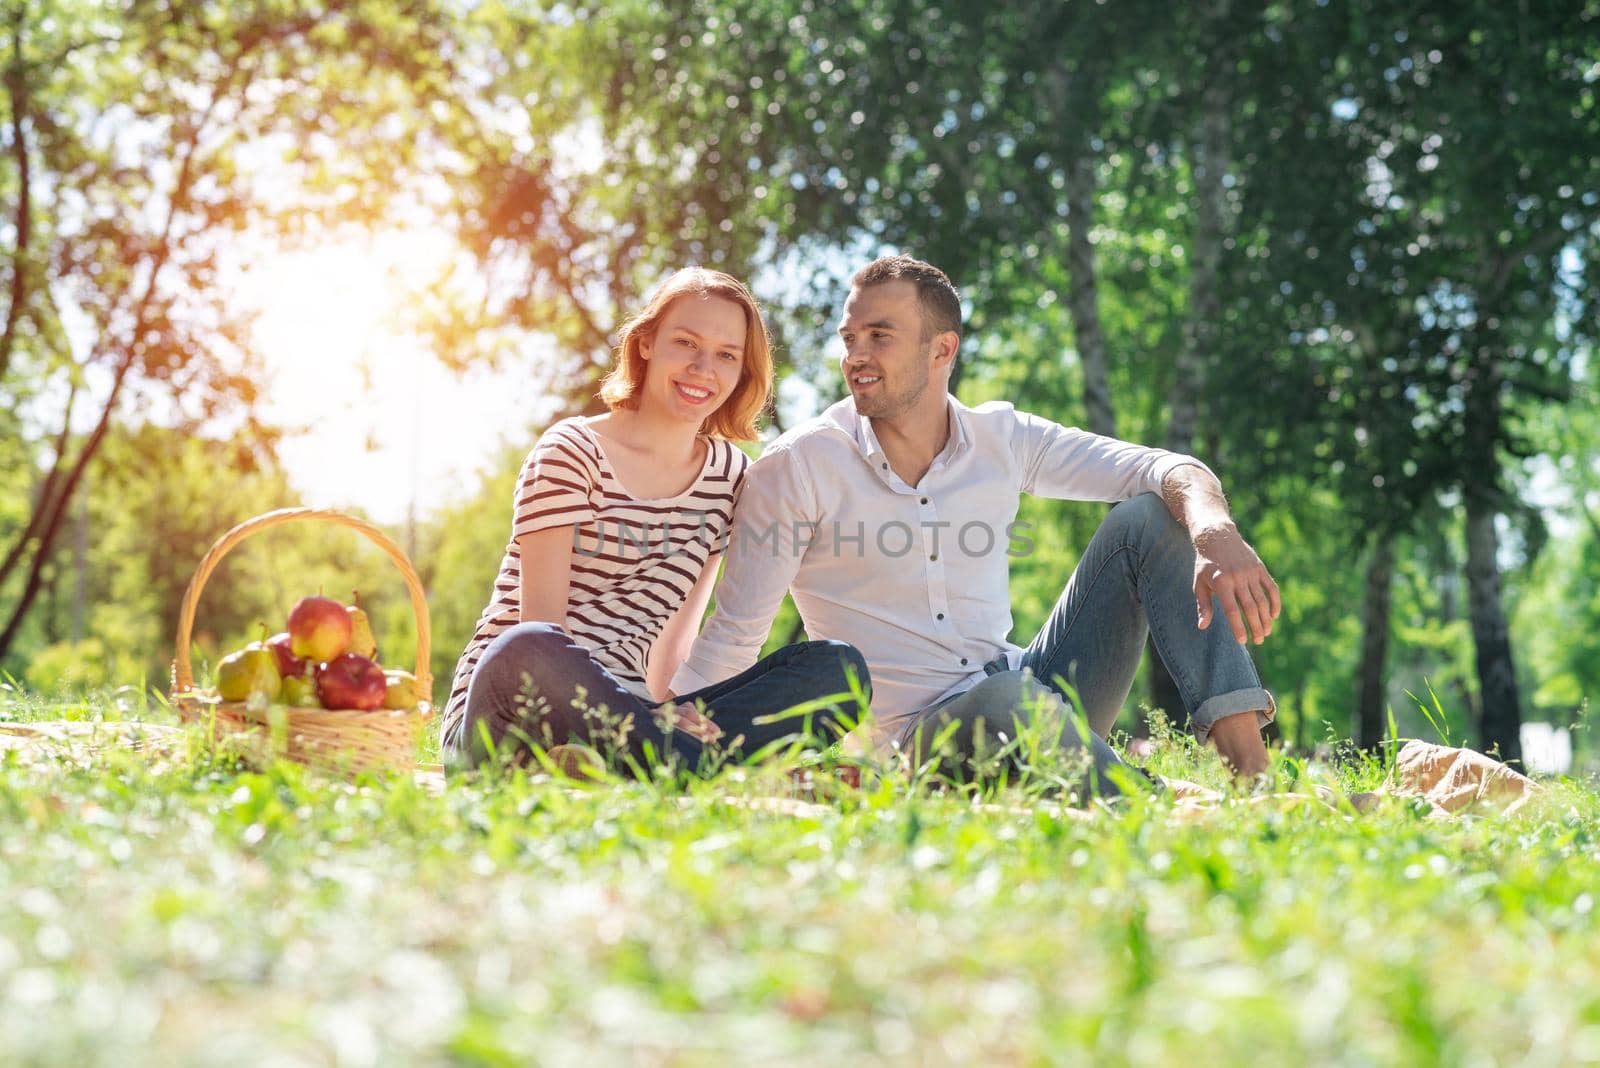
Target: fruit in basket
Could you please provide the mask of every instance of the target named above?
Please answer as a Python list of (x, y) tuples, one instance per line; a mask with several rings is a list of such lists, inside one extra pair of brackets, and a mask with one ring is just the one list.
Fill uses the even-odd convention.
[(355, 603), (347, 607), (352, 626), (352, 630), (347, 651), (363, 657), (376, 660), (377, 647), (368, 616), (360, 604), (359, 593), (352, 591)]
[(291, 650), (294, 656), (320, 663), (332, 661), (346, 651), (350, 643), (353, 628), (351, 618), (344, 605), (333, 599), (318, 595), (301, 598), (294, 606), (289, 614), (287, 630), (291, 638)]
[(269, 700), (276, 700), (281, 682), (275, 653), (264, 642), (252, 642), (248, 646), (225, 657), (219, 662), (216, 673), (216, 688), (219, 696), (226, 701), (245, 701), (255, 694), (262, 694)]
[(285, 677), (282, 681), (279, 696), (280, 703), (291, 707), (314, 708), (321, 707), (315, 680), (310, 675), (302, 674)]
[(288, 632), (281, 632), (268, 639), (266, 644), (272, 649), (275, 655), (280, 676), (286, 681), (293, 676), (301, 676), (307, 672), (308, 661), (295, 656), (292, 650), (291, 638)]
[(370, 659), (350, 653), (345, 653), (316, 668), (316, 689), (324, 707), (331, 709), (374, 710), (383, 706), (387, 691), (387, 682), (382, 668)]
[(411, 672), (395, 669), (389, 669), (384, 672), (387, 683), (387, 689), (383, 707), (389, 709), (414, 709), (420, 704), (421, 696), (417, 681)]

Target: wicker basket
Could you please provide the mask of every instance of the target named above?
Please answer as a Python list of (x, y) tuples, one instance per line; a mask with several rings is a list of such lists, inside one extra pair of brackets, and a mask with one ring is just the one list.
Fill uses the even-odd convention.
[[(186, 590), (181, 608), (172, 673), (172, 700), (185, 720), (205, 725), (213, 741), (223, 734), (245, 742), (245, 749), (264, 756), (281, 756), (327, 770), (358, 771), (414, 767), (417, 732), (431, 711), (432, 676), (428, 669), (431, 639), (427, 605), (421, 582), (402, 549), (373, 525), (332, 510), (293, 507), (270, 512), (241, 523), (219, 538), (201, 561)], [(276, 525), (307, 520), (326, 521), (356, 530), (378, 545), (399, 568), (409, 592), (417, 625), (416, 677), (420, 694), (426, 695), (417, 710), (336, 710), (275, 705), (252, 707), (245, 702), (228, 702), (195, 690), (190, 660), (191, 636), (200, 592), (223, 556), (249, 536)]]

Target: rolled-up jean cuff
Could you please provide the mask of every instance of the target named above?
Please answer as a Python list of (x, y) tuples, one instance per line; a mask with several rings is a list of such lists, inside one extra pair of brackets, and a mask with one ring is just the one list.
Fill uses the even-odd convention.
[(1275, 719), (1276, 707), (1275, 702), (1270, 692), (1263, 688), (1240, 689), (1206, 699), (1191, 716), (1191, 725), (1198, 741), (1205, 743), (1216, 722), (1231, 715), (1253, 711), (1257, 712), (1257, 727), (1263, 728)]

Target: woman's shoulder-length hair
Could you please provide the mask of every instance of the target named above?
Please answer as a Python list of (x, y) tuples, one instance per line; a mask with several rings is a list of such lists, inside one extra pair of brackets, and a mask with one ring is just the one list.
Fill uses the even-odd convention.
[(681, 297), (722, 297), (741, 305), (745, 316), (746, 334), (740, 380), (732, 395), (704, 422), (702, 433), (737, 441), (757, 440), (756, 419), (769, 402), (773, 381), (773, 367), (769, 335), (756, 300), (745, 285), (726, 273), (699, 267), (679, 269), (659, 287), (644, 310), (624, 324), (620, 332), (616, 363), (602, 381), (599, 396), (611, 409), (635, 409), (644, 383), (647, 363), (640, 351), (642, 342), (652, 336), (671, 304)]

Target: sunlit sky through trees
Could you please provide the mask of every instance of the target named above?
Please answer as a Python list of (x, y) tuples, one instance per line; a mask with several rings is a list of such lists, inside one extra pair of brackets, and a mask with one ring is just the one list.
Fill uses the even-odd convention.
[(266, 415), (271, 422), (291, 429), (278, 452), (293, 482), (310, 505), (359, 506), (386, 523), (405, 518), (415, 500), (417, 514), (424, 515), (443, 502), (473, 491), (479, 473), (509, 436), (519, 436), (532, 419), (545, 417), (551, 408), (535, 369), (524, 365), (456, 374), (444, 368), (405, 326), (402, 307), (453, 253), (453, 240), (441, 231), (389, 231), (369, 238), (345, 237), (316, 249), (262, 252), (241, 271), (238, 293), (246, 307), (259, 313), (252, 336), (268, 372)]

